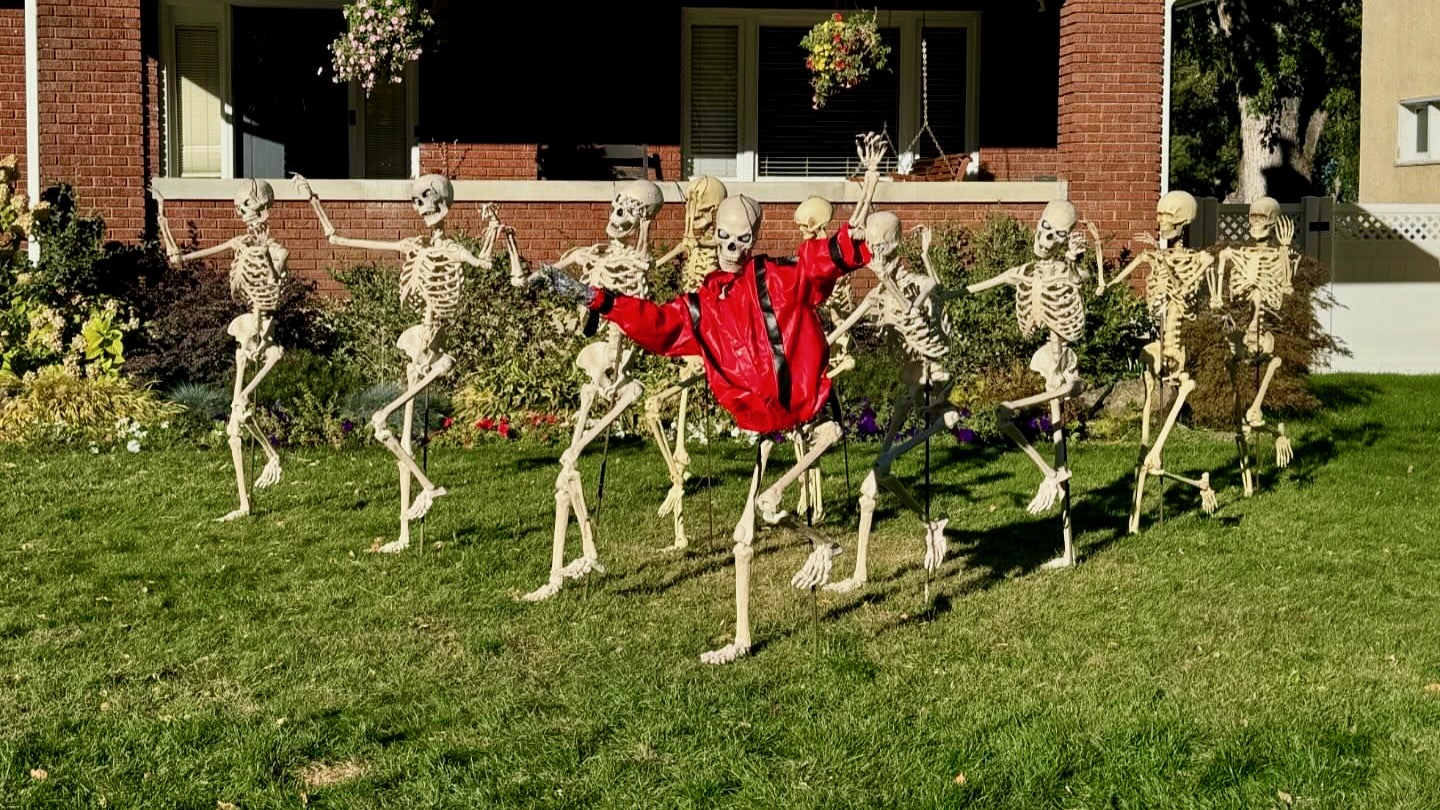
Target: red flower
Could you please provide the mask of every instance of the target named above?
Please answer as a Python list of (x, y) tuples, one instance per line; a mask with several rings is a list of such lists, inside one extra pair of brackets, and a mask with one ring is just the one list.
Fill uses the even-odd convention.
[(498, 425), (497, 430), (498, 434), (503, 438), (509, 438), (510, 434), (510, 428), (507, 417), (502, 417)]
[(493, 429), (495, 425), (494, 420), (488, 417), (486, 417), (479, 420), (475, 423), (475, 427), (480, 430), (484, 431)]
[(833, 21), (839, 22), (843, 20), (842, 14), (838, 12), (833, 14)]
[(442, 430), (448, 430), (454, 423), (454, 417), (447, 417), (442, 420)]

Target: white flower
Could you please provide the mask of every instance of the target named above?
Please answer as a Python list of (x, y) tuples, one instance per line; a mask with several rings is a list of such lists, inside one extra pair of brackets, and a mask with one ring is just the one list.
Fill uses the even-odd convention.
[(166, 430), (170, 427), (168, 421), (163, 421), (160, 423), (160, 427), (162, 430)]
[(132, 453), (139, 453), (142, 448), (138, 439), (132, 439), (127, 442), (126, 449)]
[(98, 454), (100, 451), (97, 445), (93, 444), (89, 444), (89, 451), (93, 454)]

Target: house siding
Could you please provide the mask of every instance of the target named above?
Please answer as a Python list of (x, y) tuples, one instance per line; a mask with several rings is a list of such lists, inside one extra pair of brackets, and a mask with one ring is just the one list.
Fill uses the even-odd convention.
[[(1360, 167), (1359, 198), (1361, 202), (1440, 203), (1440, 164), (1397, 165), (1399, 104), (1402, 100), (1440, 96), (1440, 52), (1433, 47), (1440, 33), (1440, 4), (1415, 3), (1411, 0), (1366, 0), (1362, 10)], [(1440, 133), (1431, 133), (1431, 139), (1440, 139)]]

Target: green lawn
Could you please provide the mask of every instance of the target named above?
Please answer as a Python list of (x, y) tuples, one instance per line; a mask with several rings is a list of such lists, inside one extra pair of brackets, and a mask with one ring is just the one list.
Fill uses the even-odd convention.
[[(694, 449), (690, 554), (662, 556), (669, 524), (652, 518), (667, 485), (658, 453), (643, 443), (612, 444), (598, 542), (609, 571), (535, 606), (513, 598), (546, 580), (557, 448), (515, 446), (436, 450), (429, 468), (450, 493), (431, 512), (423, 545), (395, 557), (366, 552), (396, 533), (396, 471), (384, 452), (288, 451), (282, 485), (259, 493), (255, 517), (228, 525), (209, 520), (234, 507), (224, 451), (0, 455), (0, 807), (246, 808), (600, 807), (1440, 808), (1440, 610), (1437, 606), (1440, 378), (1319, 377), (1326, 414), (1291, 427), (1297, 461), (1282, 472), (1265, 463), (1257, 497), (1241, 498), (1228, 437), (1178, 431), (1166, 459), (1179, 471), (1215, 470), (1221, 509), (1207, 518), (1193, 495), (1172, 486), (1163, 524), (1152, 505), (1142, 534), (1125, 535), (1134, 445), (1082, 443), (1072, 448), (1080, 566), (1060, 572), (1037, 570), (1059, 548), (1056, 517), (1024, 514), (1039, 476), (1015, 450), (962, 447), (947, 437), (934, 444), (934, 508), (949, 511), (951, 558), (925, 589), (919, 521), (882, 497), (868, 590), (846, 596), (795, 591), (787, 582), (809, 549), (794, 533), (765, 529), (757, 544), (754, 612), (757, 650), (731, 666), (705, 666), (698, 654), (732, 638), (733, 592), (729, 531), (743, 496), (751, 450), (736, 444)], [(827, 531), (853, 545), (841, 453), (827, 463)], [(851, 443), (852, 489), (857, 488), (875, 445)], [(920, 478), (920, 453), (895, 468), (909, 482)], [(584, 458), (592, 499), (599, 451)]]

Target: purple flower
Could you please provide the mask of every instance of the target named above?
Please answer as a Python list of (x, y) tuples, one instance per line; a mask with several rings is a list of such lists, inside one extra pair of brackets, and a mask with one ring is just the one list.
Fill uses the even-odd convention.
[(958, 441), (964, 444), (970, 444), (975, 442), (977, 437), (974, 431), (968, 428), (955, 428), (952, 432)]
[(281, 443), (280, 439), (276, 435), (272, 434), (267, 437), (272, 447), (278, 448)]
[(350, 432), (354, 429), (354, 425), (353, 421), (347, 418), (342, 421), (341, 425), (342, 431), (346, 432)]
[(867, 408), (858, 419), (856, 425), (862, 436), (868, 436), (873, 435), (879, 432), (879, 428), (877, 424), (874, 411), (871, 409)]

